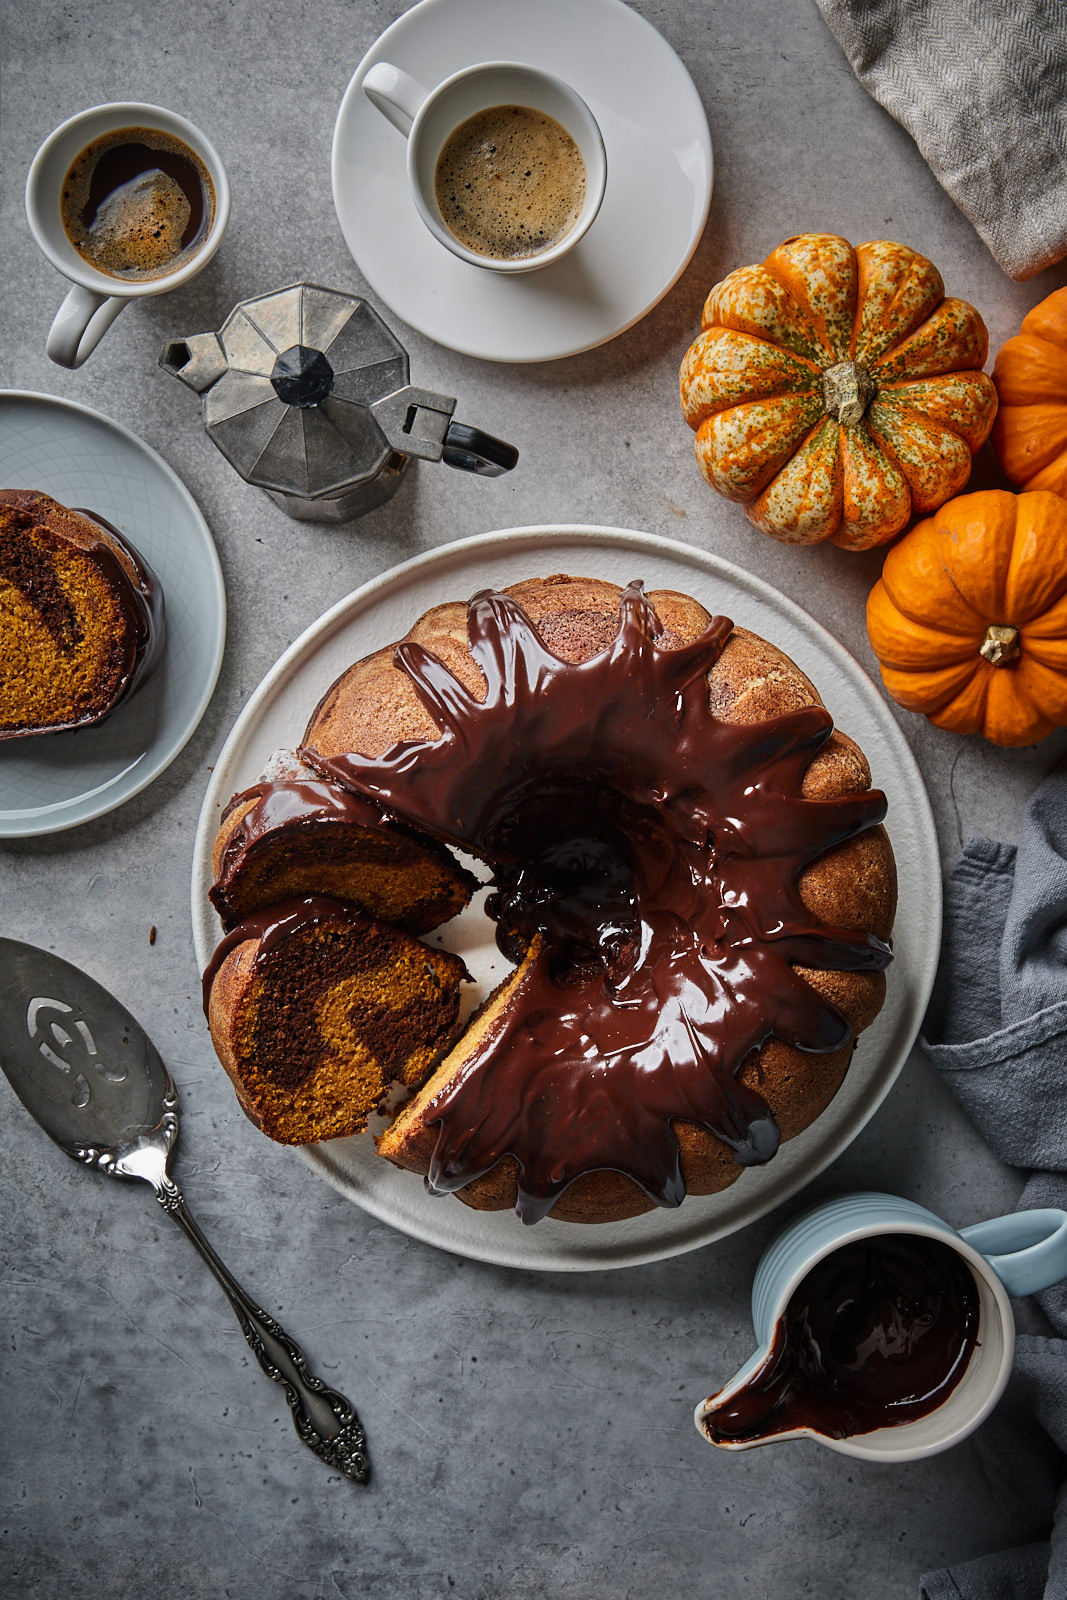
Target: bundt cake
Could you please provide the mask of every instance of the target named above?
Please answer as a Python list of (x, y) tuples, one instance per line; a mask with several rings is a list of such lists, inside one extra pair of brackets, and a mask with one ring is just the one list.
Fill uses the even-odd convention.
[(455, 1034), (459, 1008), (459, 984), (466, 974), (461, 960), (363, 914), (349, 903), (313, 895), (284, 900), (241, 921), (221, 942), (204, 977), (204, 999), (214, 1046), (248, 1117), (273, 1139), (296, 1144), (358, 1133), (393, 1084), (418, 1085)]
[(478, 883), (442, 846), (424, 836), (421, 840), (382, 816), (381, 810), (334, 783), (316, 781), (310, 776), (264, 781), (233, 797), (224, 813), (213, 851), (214, 884), (210, 896), (226, 929), (280, 899), (319, 893), (353, 902), (368, 914), (412, 934), (421, 934), (450, 919), (465, 907)]
[[(311, 716), (300, 755), (309, 768), (379, 811), (379, 830), (456, 848), (490, 869), (497, 944), (516, 965), (452, 1044), (436, 1034), (438, 1063), (377, 1141), (380, 1154), (479, 1209), (515, 1208), (523, 1220), (611, 1221), (724, 1188), (812, 1123), (839, 1089), (859, 1034), (881, 1009), (895, 902), (895, 866), (865, 757), (833, 724), (812, 684), (780, 650), (681, 594), (558, 575), (433, 608), (401, 642), (355, 663), (333, 684)], [(215, 1045), (235, 1031), (230, 995), (206, 976)], [(271, 1002), (275, 1054), (286, 1054), (289, 1017)]]
[(0, 740), (78, 728), (101, 721), (144, 680), (159, 659), (163, 641), (163, 598), (159, 583), (145, 561), (116, 529), (92, 512), (71, 510), (36, 490), (0, 490)]

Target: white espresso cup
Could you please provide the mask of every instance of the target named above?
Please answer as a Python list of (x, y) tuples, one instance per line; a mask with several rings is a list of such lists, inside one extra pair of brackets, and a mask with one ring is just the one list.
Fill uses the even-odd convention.
[[(229, 217), (230, 191), (226, 171), (214, 147), (202, 132), (184, 117), (149, 103), (125, 102), (93, 107), (68, 119), (47, 138), (35, 156), (27, 178), (25, 201), (28, 221), (35, 240), (48, 259), (73, 285), (54, 319), (46, 345), (47, 354), (57, 365), (78, 368), (95, 348), (106, 330), (130, 301), (165, 293), (191, 280), (207, 265), (219, 247)], [(206, 167), (214, 192), (214, 214), (203, 241), (187, 259), (176, 258), (175, 270), (145, 279), (124, 279), (98, 270), (77, 251), (64, 226), (61, 204), (63, 183), (77, 155), (103, 136), (127, 128), (165, 133), (185, 144)]]
[[(504, 273), (526, 272), (547, 266), (569, 252), (587, 232), (600, 207), (607, 181), (606, 155), (599, 127), (587, 104), (567, 83), (547, 72), (513, 62), (483, 62), (458, 71), (429, 92), (405, 71), (382, 61), (369, 68), (361, 87), (374, 106), (407, 138), (407, 174), (414, 203), (423, 222), (438, 241), (459, 258), (481, 268)], [(526, 107), (556, 120), (574, 140), (585, 167), (586, 189), (581, 212), (564, 236), (546, 249), (527, 256), (500, 258), (475, 252), (464, 245), (449, 229), (436, 200), (435, 182), (438, 159), (449, 136), (466, 120), (490, 109), (510, 105)]]

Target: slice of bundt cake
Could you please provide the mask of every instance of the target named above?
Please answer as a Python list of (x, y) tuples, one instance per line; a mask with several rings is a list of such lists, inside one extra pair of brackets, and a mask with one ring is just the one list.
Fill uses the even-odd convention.
[(380, 809), (334, 783), (315, 780), (309, 776), (263, 781), (234, 796), (224, 812), (213, 850), (214, 886), (209, 893), (226, 929), (280, 899), (322, 893), (354, 903), (372, 916), (412, 934), (423, 933), (452, 918), (467, 905), (478, 880), (457, 864), (445, 847), (424, 836), (420, 839), (382, 816)]
[(455, 1034), (465, 967), (460, 959), (369, 918), (351, 905), (321, 895), (283, 901), (244, 919), (220, 944), (204, 976), (204, 1001), (215, 1050), (234, 1085), (243, 1110), (262, 1131), (279, 1142), (299, 1144), (359, 1133), (394, 1083), (413, 1086), (421, 1082)]
[(163, 640), (163, 599), (158, 580), (126, 539), (94, 514), (71, 510), (37, 491), (0, 490), (0, 740), (71, 729), (101, 721), (141, 682), (158, 660)]

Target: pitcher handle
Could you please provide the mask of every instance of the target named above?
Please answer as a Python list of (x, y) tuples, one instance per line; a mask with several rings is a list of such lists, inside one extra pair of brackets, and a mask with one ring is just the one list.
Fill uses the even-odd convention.
[(1067, 1211), (1056, 1208), (1021, 1211), (991, 1219), (960, 1230), (960, 1237), (983, 1255), (1002, 1281), (1010, 1296), (1021, 1297), (1050, 1287), (1067, 1278)]

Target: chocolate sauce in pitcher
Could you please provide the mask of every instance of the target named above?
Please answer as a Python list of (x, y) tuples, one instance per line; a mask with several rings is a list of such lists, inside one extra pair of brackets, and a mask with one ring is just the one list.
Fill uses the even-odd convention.
[(965, 1261), (950, 1244), (924, 1236), (887, 1234), (848, 1243), (817, 1263), (795, 1291), (776, 1325), (771, 1351), (756, 1373), (701, 1420), (702, 1430), (715, 1445), (754, 1442), (805, 1427), (834, 1440), (912, 1422), (938, 1409), (962, 1378), (977, 1342), (980, 1305), (975, 1279)]

